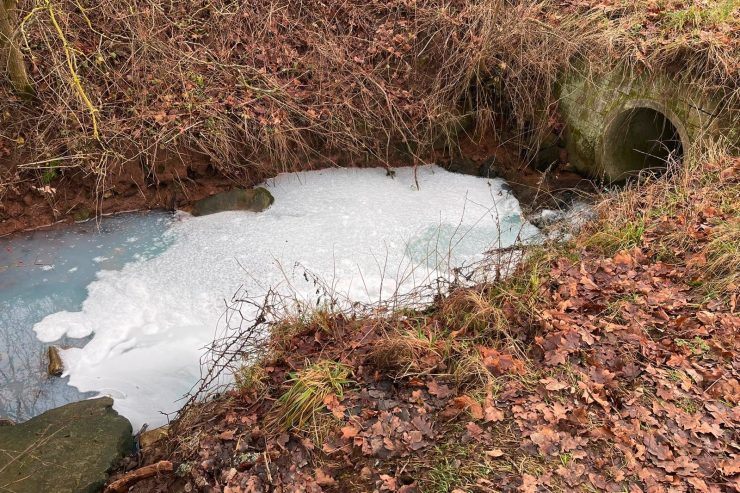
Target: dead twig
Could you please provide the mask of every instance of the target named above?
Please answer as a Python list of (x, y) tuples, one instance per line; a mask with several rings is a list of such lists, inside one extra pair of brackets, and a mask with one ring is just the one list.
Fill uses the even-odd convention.
[(134, 484), (145, 479), (155, 476), (162, 473), (169, 473), (173, 471), (173, 465), (171, 461), (163, 460), (156, 463), (131, 471), (127, 473), (119, 479), (111, 483), (104, 491), (104, 493), (125, 493)]

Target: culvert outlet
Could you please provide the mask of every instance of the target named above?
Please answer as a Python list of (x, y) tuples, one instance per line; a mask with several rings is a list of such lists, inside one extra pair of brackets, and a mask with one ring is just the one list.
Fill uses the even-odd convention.
[(646, 170), (661, 174), (670, 165), (680, 164), (683, 160), (684, 144), (681, 134), (685, 133), (664, 113), (651, 107), (638, 106), (618, 112), (605, 124), (601, 140), (600, 161), (605, 175), (613, 181), (622, 180)]
[(617, 69), (601, 76), (573, 71), (563, 76), (559, 82), (560, 110), (566, 126), (565, 137), (569, 161), (582, 173), (611, 182), (619, 182), (646, 169), (660, 171), (666, 169), (667, 163), (679, 163), (688, 159), (693, 143), (701, 136), (734, 135), (732, 112), (723, 107), (723, 98), (697, 91), (695, 86), (675, 81), (664, 75), (646, 74), (636, 75), (630, 72)]

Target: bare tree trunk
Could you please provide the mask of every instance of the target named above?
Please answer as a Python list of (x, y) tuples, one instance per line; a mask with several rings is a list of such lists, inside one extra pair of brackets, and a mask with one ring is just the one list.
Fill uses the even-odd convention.
[(22, 52), (20, 50), (15, 34), (15, 26), (17, 22), (17, 11), (16, 13), (17, 0), (0, 0), (0, 62), (6, 66), (7, 74), (15, 90), (22, 95), (31, 97), (35, 95), (35, 90), (27, 74)]

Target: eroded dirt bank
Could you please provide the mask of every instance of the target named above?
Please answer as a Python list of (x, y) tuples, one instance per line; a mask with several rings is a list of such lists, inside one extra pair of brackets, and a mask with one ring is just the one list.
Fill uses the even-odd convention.
[[(98, 215), (137, 210), (166, 209), (189, 209), (195, 201), (220, 191), (235, 187), (249, 188), (270, 177), (263, 172), (254, 171), (259, 167), (241, 167), (239, 174), (223, 175), (207, 156), (189, 150), (178, 154), (164, 154), (149, 167), (138, 160), (132, 160), (113, 167), (103, 178), (60, 166), (40, 173), (28, 173), (14, 163), (0, 163), (7, 183), (0, 198), (0, 236), (24, 230), (91, 219)], [(588, 193), (594, 189), (593, 185), (562, 163), (547, 173), (538, 171), (525, 163), (515, 145), (504, 146), (488, 138), (488, 143), (463, 142), (460, 150), (454, 157), (443, 153), (430, 157), (430, 161), (456, 172), (491, 177), (500, 177), (506, 180), (525, 209), (562, 206), (580, 192)], [(408, 158), (398, 157), (384, 164), (375, 161), (352, 160), (351, 167), (382, 166), (408, 166), (413, 164)], [(348, 164), (348, 160), (327, 158), (297, 167), (303, 169), (317, 169)]]
[(51, 171), (44, 171), (39, 179), (35, 174), (25, 173), (13, 163), (5, 163), (6, 186), (0, 200), (0, 236), (23, 230), (90, 219), (98, 215), (137, 210), (186, 208), (194, 201), (219, 191), (236, 186), (248, 186), (260, 180), (261, 176), (251, 176), (246, 172), (240, 176), (225, 176), (216, 172), (205, 156), (190, 152), (164, 156), (149, 169), (138, 160), (132, 160), (116, 166), (101, 179), (97, 176), (83, 173), (78, 169), (55, 168)]

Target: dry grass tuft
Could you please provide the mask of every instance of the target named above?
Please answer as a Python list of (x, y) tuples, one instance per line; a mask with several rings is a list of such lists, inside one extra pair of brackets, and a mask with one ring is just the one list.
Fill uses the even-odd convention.
[(264, 367), (259, 363), (251, 365), (247, 365), (243, 367), (235, 373), (236, 388), (241, 392), (259, 396), (264, 395), (268, 388), (268, 380), (269, 376)]
[(491, 329), (500, 329), (506, 325), (505, 316), (501, 308), (491, 301), (489, 294), (484, 288), (478, 289), (461, 289), (451, 293), (441, 306), (441, 317), (446, 326), (455, 328), (452, 337), (479, 334)]
[(393, 327), (380, 339), (374, 343), (373, 349), (367, 356), (366, 362), (382, 371), (385, 375), (397, 379), (428, 374), (441, 370), (445, 358), (446, 348), (446, 341), (433, 324), (427, 324), (425, 319), (413, 325), (408, 321), (401, 322), (400, 327)]
[[(700, 256), (706, 259), (706, 266), (701, 270), (708, 283), (708, 291), (720, 294), (737, 293), (740, 288), (740, 214), (720, 224), (712, 232), (712, 239), (701, 251)], [(739, 201), (740, 197), (736, 197)]]
[(459, 343), (455, 348), (454, 354), (450, 357), (451, 379), (459, 389), (470, 391), (479, 391), (482, 389), (490, 388), (496, 379), (485, 365), (483, 358), (478, 348), (471, 344)]
[(347, 366), (337, 362), (322, 359), (291, 375), (287, 382), (291, 386), (275, 403), (267, 420), (267, 428), (277, 431), (292, 431), (305, 432), (314, 431), (322, 409), (326, 406), (326, 398), (335, 395), (340, 401), (343, 396), (344, 387), (351, 384), (351, 369)]

